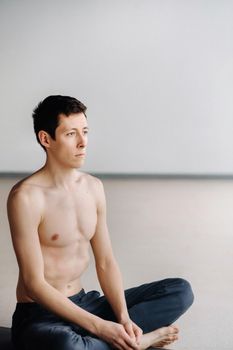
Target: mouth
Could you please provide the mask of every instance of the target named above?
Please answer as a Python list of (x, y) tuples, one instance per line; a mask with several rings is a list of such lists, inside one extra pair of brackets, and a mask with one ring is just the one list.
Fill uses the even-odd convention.
[(78, 154), (74, 156), (78, 157), (85, 157), (85, 153), (81, 153), (83, 154)]

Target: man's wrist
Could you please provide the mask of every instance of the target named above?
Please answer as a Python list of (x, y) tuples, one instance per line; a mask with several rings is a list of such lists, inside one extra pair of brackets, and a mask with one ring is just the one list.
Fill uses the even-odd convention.
[(128, 313), (123, 313), (123, 315), (122, 313), (118, 319), (118, 322), (123, 325), (124, 324), (130, 321), (130, 318)]
[(90, 321), (88, 325), (88, 329), (87, 330), (91, 333), (97, 335), (100, 333), (102, 326), (103, 328), (103, 324), (105, 321), (101, 318), (97, 316), (94, 316)]

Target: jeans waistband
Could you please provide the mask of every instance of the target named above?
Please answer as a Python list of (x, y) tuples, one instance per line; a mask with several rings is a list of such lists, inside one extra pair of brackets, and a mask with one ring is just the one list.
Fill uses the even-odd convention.
[[(24, 310), (38, 308), (44, 308), (39, 303), (35, 302), (17, 302), (16, 305), (16, 309), (19, 310)], [(84, 295), (86, 294), (83, 288), (79, 291), (79, 292), (73, 295), (67, 298), (74, 302), (79, 302)]]

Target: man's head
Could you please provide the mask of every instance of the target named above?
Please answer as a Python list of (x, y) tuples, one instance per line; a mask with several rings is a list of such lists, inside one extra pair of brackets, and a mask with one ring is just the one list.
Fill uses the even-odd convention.
[(46, 149), (42, 144), (38, 133), (42, 130), (49, 134), (54, 141), (56, 138), (56, 130), (59, 125), (61, 115), (68, 117), (73, 114), (82, 113), (86, 116), (85, 112), (87, 108), (83, 103), (76, 99), (72, 97), (68, 96), (55, 95), (51, 95), (46, 98), (38, 104), (38, 105), (34, 110), (32, 115), (34, 122), (34, 130), (36, 134), (37, 140), (42, 147), (46, 150)]

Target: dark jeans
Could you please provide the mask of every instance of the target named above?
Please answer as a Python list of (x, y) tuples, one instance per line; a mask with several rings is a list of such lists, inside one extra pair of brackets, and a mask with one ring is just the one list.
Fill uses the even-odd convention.
[[(17, 303), (15, 311), (13, 315), (12, 332), (12, 339), (17, 349), (26, 350), (106, 350), (112, 349), (109, 344), (89, 333), (84, 329), (60, 318), (36, 303)], [(125, 294), (127, 305), (131, 319), (146, 333), (158, 328), (172, 324), (175, 321), (188, 309), (193, 302), (193, 294), (190, 285), (186, 280), (178, 278), (171, 278), (155, 282), (144, 284), (140, 286), (126, 290)], [(104, 319), (108, 320), (117, 321), (109, 304), (104, 296), (100, 297), (100, 293), (96, 291), (91, 291), (87, 293), (82, 289), (79, 293), (69, 298), (77, 305), (90, 312)]]

